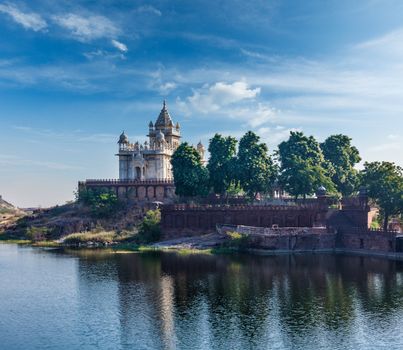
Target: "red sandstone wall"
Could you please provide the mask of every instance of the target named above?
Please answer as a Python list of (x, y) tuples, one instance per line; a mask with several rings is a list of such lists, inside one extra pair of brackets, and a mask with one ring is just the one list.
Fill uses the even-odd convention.
[(285, 206), (251, 206), (199, 206), (178, 205), (174, 206), (163, 206), (162, 213), (161, 226), (166, 237), (185, 236), (199, 235), (214, 232), (217, 224), (245, 225), (259, 227), (271, 227), (274, 225), (281, 227), (310, 227), (322, 224), (324, 225), (323, 219), (325, 216), (327, 209), (317, 205)]

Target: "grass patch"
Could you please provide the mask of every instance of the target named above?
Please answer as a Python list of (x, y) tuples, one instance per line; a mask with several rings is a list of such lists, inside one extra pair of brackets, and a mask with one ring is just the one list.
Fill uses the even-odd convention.
[(1, 238), (0, 241), (0, 243), (9, 244), (30, 245), (28, 244), (30, 244), (33, 242), (29, 240), (17, 239), (5, 239)]
[(36, 242), (33, 242), (31, 245), (35, 247), (60, 247), (61, 245), (61, 244), (55, 241), (40, 241)]
[(212, 249), (206, 249), (188, 248), (180, 248), (178, 249), (173, 249), (177, 254), (181, 255), (185, 255), (202, 254), (210, 254), (212, 253)]
[(116, 237), (116, 233), (112, 231), (108, 232), (93, 232), (77, 233), (71, 234), (65, 237), (63, 243), (69, 245), (88, 244), (91, 242), (95, 244), (108, 244), (113, 243)]

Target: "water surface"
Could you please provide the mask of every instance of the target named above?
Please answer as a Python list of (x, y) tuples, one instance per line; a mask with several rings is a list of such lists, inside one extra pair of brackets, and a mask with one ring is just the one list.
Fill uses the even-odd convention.
[(403, 263), (375, 258), (326, 255), (241, 256), (183, 255), (172, 253), (152, 253), (112, 254), (96, 250), (76, 251), (50, 250), (0, 244), (0, 349), (308, 349), (403, 349)]

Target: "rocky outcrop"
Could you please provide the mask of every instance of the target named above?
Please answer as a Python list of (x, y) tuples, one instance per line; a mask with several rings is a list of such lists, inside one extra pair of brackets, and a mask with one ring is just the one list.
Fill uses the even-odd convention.
[(39, 209), (15, 222), (14, 224), (7, 227), (7, 232), (11, 237), (20, 238), (26, 238), (30, 231), (40, 232), (45, 238), (54, 240), (70, 234), (94, 230), (94, 229), (101, 228), (107, 231), (118, 231), (132, 228), (137, 225), (143, 216), (145, 209), (134, 206), (127, 207), (121, 210), (111, 217), (107, 218), (99, 218), (93, 216), (90, 209), (79, 204), (74, 203), (45, 209)]
[(11, 225), (17, 220), (26, 215), (26, 212), (14, 206), (10, 203), (6, 201), (0, 195), (0, 229), (3, 229)]

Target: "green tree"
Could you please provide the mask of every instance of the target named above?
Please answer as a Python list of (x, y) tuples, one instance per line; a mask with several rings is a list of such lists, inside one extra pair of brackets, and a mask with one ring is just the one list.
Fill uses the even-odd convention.
[(171, 162), (173, 169), (174, 182), (176, 189), (175, 191), (177, 195), (185, 197), (202, 196), (207, 195), (209, 190), (208, 183), (209, 182), (207, 169), (203, 166), (201, 158), (196, 149), (185, 142), (180, 145), (175, 151), (172, 157)]
[(77, 194), (77, 200), (85, 205), (89, 206), (92, 210), (92, 214), (97, 217), (109, 217), (113, 215), (123, 207), (123, 203), (119, 200), (116, 194), (112, 191), (106, 191), (91, 189), (81, 189)]
[(368, 195), (380, 208), (383, 219), (383, 228), (386, 232), (389, 219), (389, 216), (403, 214), (403, 169), (391, 162), (366, 162), (363, 169), (360, 174), (360, 181), (361, 185), (366, 187), (368, 191)]
[(326, 160), (331, 163), (334, 169), (334, 172), (331, 178), (337, 189), (343, 196), (351, 195), (358, 185), (358, 172), (354, 167), (361, 159), (357, 148), (351, 145), (351, 138), (345, 135), (339, 134), (329, 136), (324, 142), (320, 144), (323, 154)]
[(235, 170), (240, 184), (243, 190), (252, 198), (256, 198), (257, 192), (265, 193), (269, 192), (276, 176), (276, 168), (271, 158), (268, 154), (267, 144), (263, 143), (259, 143), (260, 138), (255, 133), (248, 131), (240, 140)]
[(147, 243), (154, 242), (159, 240), (161, 235), (161, 230), (160, 226), (161, 216), (160, 210), (156, 209), (157, 210), (149, 210), (142, 221), (139, 225), (138, 230), (139, 239), (139, 243)]
[(230, 188), (236, 180), (232, 166), (234, 157), (236, 156), (236, 148), (237, 140), (230, 136), (224, 137), (219, 134), (215, 134), (213, 138), (210, 140), (208, 149), (210, 156), (207, 167), (209, 174), (210, 183), (213, 189), (214, 193), (224, 195)]
[(308, 195), (312, 195), (320, 186), (324, 186), (330, 193), (335, 190), (334, 185), (330, 177), (333, 172), (331, 164), (326, 162), (318, 142), (317, 142), (313, 136), (307, 137), (301, 132), (295, 132), (291, 131), (289, 139), (279, 144), (277, 153), (280, 164), (280, 168), (279, 183), (285, 191), (297, 198), (300, 196), (306, 197)]

